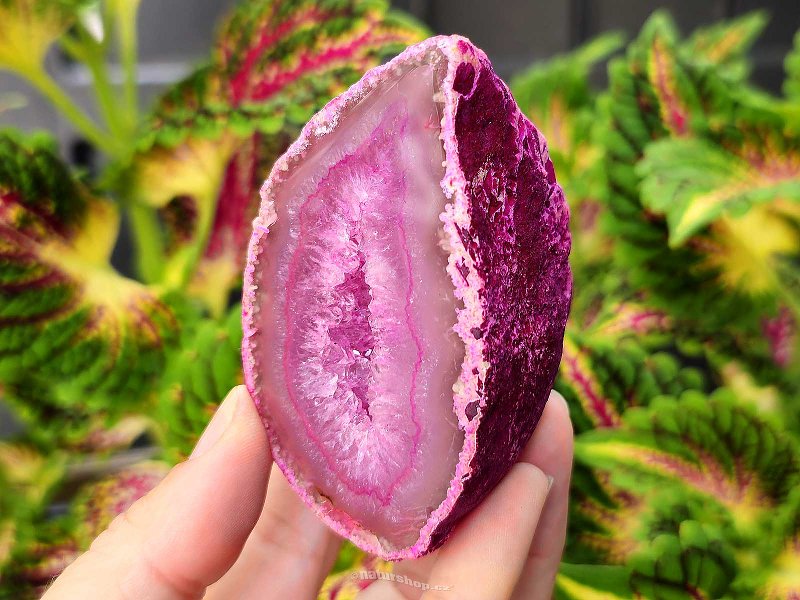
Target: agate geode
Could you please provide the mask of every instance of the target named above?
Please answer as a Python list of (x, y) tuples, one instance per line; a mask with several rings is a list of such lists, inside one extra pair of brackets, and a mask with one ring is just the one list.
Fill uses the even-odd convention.
[(487, 495), (513, 464), (535, 428), (556, 376), (571, 296), (569, 212), (541, 134), (520, 111), (505, 84), (497, 77), (484, 53), (462, 37), (436, 37), (412, 47), (387, 64), (374, 69), (310, 120), (298, 139), (276, 163), (262, 190), (262, 202), (250, 243), (244, 284), (243, 357), (246, 383), (264, 421), (275, 460), (299, 495), (328, 525), (363, 549), (388, 559), (418, 557), (441, 545), (458, 521)]

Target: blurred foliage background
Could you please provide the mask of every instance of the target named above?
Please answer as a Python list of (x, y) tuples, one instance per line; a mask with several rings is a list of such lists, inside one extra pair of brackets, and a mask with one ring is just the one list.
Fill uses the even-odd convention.
[[(800, 33), (786, 59), (782, 92), (770, 93), (752, 83), (749, 51), (768, 24), (769, 15), (758, 11), (682, 34), (667, 12), (655, 12), (635, 37), (605, 33), (573, 51), (521, 70), (511, 78), (511, 89), (524, 111), (544, 133), (573, 214), (575, 299), (556, 388), (568, 399), (577, 435), (569, 537), (556, 592), (558, 598), (797, 598), (800, 594), (800, 367), (797, 329), (800, 299)], [(238, 291), (259, 186), (273, 162), (311, 115), (368, 69), (429, 34), (422, 25), (378, 0), (243, 0), (222, 23), (207, 60), (142, 113), (137, 94), (137, 0), (0, 0), (0, 67), (38, 90), (104, 157), (99, 171), (69, 168), (50, 134), (0, 130), (0, 387), (4, 404), (23, 427), (0, 443), (0, 597), (34, 597), (120, 512), (157, 483), (171, 465), (186, 456), (226, 390), (240, 382)], [(49, 74), (45, 57), (53, 45), (87, 68), (94, 104), (89, 114)], [(341, 599), (354, 595), (350, 569), (392, 569), (346, 545), (320, 597)], [(133, 243), (135, 275), (121, 274), (109, 262), (124, 223)], [(0, 91), (0, 111), (12, 111), (20, 99)], [(597, 71), (608, 71), (607, 84), (595, 84)], [(118, 74), (108, 69), (111, 55), (120, 66)]]

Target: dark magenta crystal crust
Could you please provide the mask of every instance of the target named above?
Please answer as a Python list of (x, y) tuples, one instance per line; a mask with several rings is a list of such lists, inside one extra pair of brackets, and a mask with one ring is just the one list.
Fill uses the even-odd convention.
[[(263, 188), (261, 210), (254, 223), (245, 273), (242, 348), (246, 384), (264, 420), (275, 460), (299, 495), (332, 528), (366, 550), (390, 560), (418, 557), (440, 546), (461, 518), (481, 502), (515, 462), (539, 420), (556, 375), (571, 298), (569, 212), (541, 134), (520, 111), (505, 84), (497, 77), (484, 53), (460, 36), (430, 38), (370, 73), (312, 118), (299, 138), (277, 162)], [(443, 158), (436, 188), (441, 205), (415, 234), (407, 222), (424, 183), (413, 184), (421, 163), (430, 168)], [(411, 291), (415, 282), (431, 282), (431, 264), (450, 292), (429, 295), (439, 303), (426, 312), (426, 296)], [(398, 145), (431, 106), (433, 137)], [(436, 230), (438, 244), (417, 255), (411, 243), (427, 234), (425, 226)], [(436, 378), (448, 377), (446, 405), (437, 405)], [(315, 173), (308, 165), (326, 161), (316, 181), (297, 180), (297, 173)], [(384, 414), (387, 424), (397, 423), (397, 435), (370, 429)], [(429, 73), (434, 79), (430, 103), (412, 99), (424, 89)], [(425, 325), (431, 314), (445, 314), (451, 319), (439, 330)], [(438, 140), (433, 162), (418, 157), (430, 139)], [(348, 128), (369, 128), (349, 149)], [(302, 370), (322, 377), (313, 386), (297, 374)], [(383, 263), (392, 275), (378, 286)], [(440, 436), (458, 446), (446, 454)], [(438, 339), (451, 334), (458, 351)], [(392, 156), (407, 151), (420, 163)], [(383, 110), (373, 127), (368, 119)], [(302, 264), (321, 265), (318, 273)], [(394, 334), (391, 323), (404, 321)], [(378, 362), (393, 351), (392, 361)], [(395, 266), (392, 257), (405, 253)], [(362, 435), (378, 440), (363, 443)]]

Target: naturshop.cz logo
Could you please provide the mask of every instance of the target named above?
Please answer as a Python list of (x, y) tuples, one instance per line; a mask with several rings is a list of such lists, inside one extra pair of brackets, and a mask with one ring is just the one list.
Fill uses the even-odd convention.
[(450, 591), (453, 586), (438, 585), (432, 586), (426, 583), (414, 580), (402, 575), (389, 572), (377, 571), (359, 571), (351, 573), (351, 579), (365, 580), (383, 580), (392, 581), (423, 590)]

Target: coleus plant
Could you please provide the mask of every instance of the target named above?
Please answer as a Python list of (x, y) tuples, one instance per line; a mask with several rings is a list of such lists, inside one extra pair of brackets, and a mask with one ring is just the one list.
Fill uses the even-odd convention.
[[(797, 409), (796, 260), (800, 37), (786, 60), (784, 96), (774, 97), (749, 85), (747, 50), (764, 26), (766, 15), (757, 13), (699, 30), (683, 40), (666, 14), (655, 15), (623, 54), (610, 59), (608, 89), (596, 91), (588, 75), (623, 43), (618, 35), (605, 36), (570, 55), (535, 65), (511, 82), (519, 105), (544, 134), (573, 213), (575, 300), (557, 387), (569, 401), (577, 436), (569, 537), (556, 588), (557, 598), (794, 598), (800, 593)], [(81, 466), (141, 443), (153, 443), (170, 463), (187, 455), (224, 392), (241, 381), (239, 309), (227, 300), (236, 294), (259, 187), (274, 161), (315, 111), (377, 64), (426, 36), (423, 28), (377, 1), (242, 1), (222, 27), (208, 61), (167, 93), (144, 118), (136, 102), (135, 0), (88, 1), (0, 0), (0, 66), (26, 78), (106, 157), (99, 178), (69, 171), (47, 136), (0, 135), (0, 380), (4, 401), (26, 428), (10, 446), (0, 446), (0, 591), (30, 596), (78, 554), (94, 532), (145, 488), (122, 482), (156, 482), (165, 465), (146, 463), (99, 483), (95, 495), (91, 484), (53, 517)], [(101, 121), (91, 120), (47, 74), (42, 57), (55, 44), (89, 71)], [(392, 569), (346, 544), (321, 598), (349, 598), (368, 582), (352, 573)], [(118, 273), (109, 263), (122, 216), (136, 247), (136, 273)], [(122, 86), (111, 86), (107, 63), (111, 50), (122, 63)]]
[[(626, 57), (613, 60), (609, 67), (610, 88), (603, 100), (606, 125), (599, 133), (606, 151), (608, 224), (608, 231), (617, 237), (617, 258), (630, 269), (631, 286), (649, 291), (652, 301), (683, 321), (686, 329), (700, 338), (714, 338), (714, 346), (722, 352), (748, 356), (758, 375), (772, 381), (794, 366), (796, 308), (797, 204), (800, 176), (796, 137), (779, 102), (755, 96), (742, 78), (741, 56), (764, 22), (758, 15), (745, 17), (714, 34), (698, 35), (683, 43), (668, 17), (658, 13), (648, 21), (638, 39), (630, 45)], [(752, 236), (754, 230), (770, 230), (770, 236)]]
[(165, 348), (173, 343), (179, 329), (178, 311), (170, 305), (170, 291), (147, 287), (112, 270), (108, 261), (116, 237), (119, 218), (118, 208), (110, 201), (91, 192), (87, 186), (73, 178), (57, 156), (50, 140), (35, 137), (25, 141), (11, 132), (0, 133), (0, 195), (4, 214), (0, 226), (2, 249), (0, 310), (3, 316), (0, 368), (6, 384), (18, 384), (20, 377), (32, 383), (49, 381), (46, 403), (75, 402), (88, 406), (118, 408), (142, 398), (163, 366)]
[[(776, 513), (791, 515), (798, 458), (795, 433), (784, 430), (796, 421), (793, 394), (797, 380), (793, 372), (791, 298), (775, 287), (750, 296), (740, 286), (754, 282), (726, 277), (722, 268), (701, 258), (689, 261), (686, 252), (711, 248), (707, 245), (674, 243), (676, 223), (670, 217), (694, 186), (717, 199), (734, 190), (753, 202), (735, 201), (737, 218), (754, 206), (780, 212), (788, 189), (790, 205), (797, 174), (789, 168), (777, 186), (754, 175), (756, 192), (730, 169), (717, 179), (718, 170), (710, 170), (707, 160), (743, 147), (748, 122), (772, 122), (762, 133), (764, 140), (774, 139), (771, 160), (793, 165), (790, 122), (783, 98), (768, 98), (747, 88), (744, 50), (765, 23), (763, 15), (755, 14), (699, 31), (682, 43), (668, 16), (654, 15), (624, 57), (613, 59), (609, 67), (610, 90), (602, 95), (595, 113), (604, 122), (594, 130), (594, 142), (602, 149), (607, 175), (600, 232), (615, 246), (609, 272), (598, 279), (596, 270), (575, 264), (576, 287), (582, 281), (591, 292), (569, 325), (558, 387), (569, 398), (577, 435), (569, 539), (555, 595), (566, 598), (617, 597), (792, 597), (799, 590), (792, 569), (797, 556), (790, 516), (774, 527), (770, 522)], [(710, 151), (699, 157), (710, 177), (687, 168), (692, 159), (682, 153), (692, 137), (702, 138)], [(781, 230), (749, 224), (745, 238), (759, 239)], [(722, 136), (732, 134), (733, 123), (744, 125), (737, 143)], [(786, 259), (783, 249), (764, 255), (779, 262)], [(710, 235), (707, 222), (689, 235)], [(782, 344), (764, 344), (772, 331)], [(716, 311), (728, 305), (730, 323)], [(784, 273), (774, 286), (791, 281)], [(672, 162), (662, 153), (669, 143)], [(693, 106), (697, 113), (673, 110)], [(751, 302), (737, 305), (741, 294)], [(757, 160), (765, 154), (747, 153)]]

